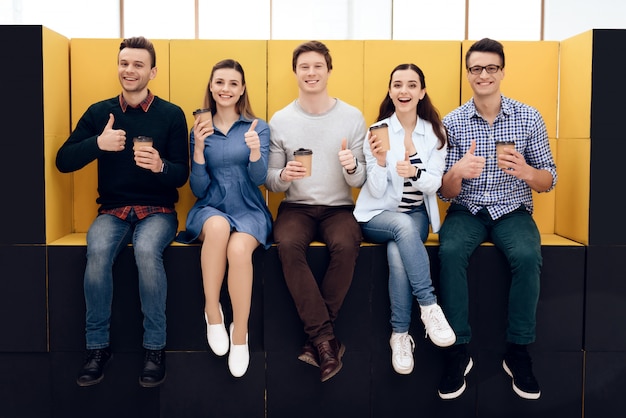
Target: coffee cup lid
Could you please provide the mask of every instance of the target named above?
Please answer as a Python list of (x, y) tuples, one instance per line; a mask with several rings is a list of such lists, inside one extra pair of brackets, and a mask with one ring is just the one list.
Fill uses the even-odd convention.
[(381, 124), (373, 126), (372, 126), (368, 129), (370, 129), (371, 132), (371, 130), (385, 127), (388, 127), (388, 124), (386, 123), (381, 123)]
[(212, 110), (209, 108), (205, 108), (203, 109), (197, 109), (193, 112), (193, 116), (194, 115), (202, 113), (209, 112)]
[(310, 155), (314, 152), (310, 149), (298, 148), (300, 149), (298, 149), (294, 151), (294, 155)]

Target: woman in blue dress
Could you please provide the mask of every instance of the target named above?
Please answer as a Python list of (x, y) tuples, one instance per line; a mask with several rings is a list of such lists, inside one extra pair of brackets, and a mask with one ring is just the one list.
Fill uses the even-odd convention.
[[(267, 248), (272, 224), (272, 218), (259, 187), (265, 182), (268, 165), (270, 131), (266, 122), (255, 117), (249, 102), (243, 69), (237, 61), (229, 59), (219, 62), (213, 67), (208, 84), (205, 99), (205, 107), (211, 109), (213, 119), (202, 122), (197, 116), (190, 138), (191, 167), (190, 186), (197, 200), (187, 216), (186, 230), (179, 235), (178, 241), (188, 243), (198, 240), (202, 242), (201, 251), (201, 266), (205, 299), (205, 314), (208, 344), (217, 355), (225, 355), (229, 350), (228, 365), (233, 376), (239, 377), (246, 373), (249, 363), (248, 340), (248, 320), (250, 311), (253, 275), (252, 254), (260, 244)], [(230, 326), (230, 337), (226, 330), (220, 299), (220, 292), (228, 266), (228, 290), (233, 310), (233, 322)]]

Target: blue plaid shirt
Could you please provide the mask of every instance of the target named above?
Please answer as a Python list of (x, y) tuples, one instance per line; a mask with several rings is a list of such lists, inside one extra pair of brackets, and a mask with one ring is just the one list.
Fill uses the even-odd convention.
[(535, 168), (549, 171), (553, 178), (550, 190), (555, 186), (557, 179), (556, 167), (550, 148), (545, 124), (539, 112), (534, 108), (501, 95), (501, 109), (492, 126), (477, 112), (473, 98), (444, 117), (443, 121), (448, 133), (449, 143), (444, 174), (468, 151), (472, 140), (476, 140), (477, 145), (475, 155), (485, 157), (486, 161), (483, 171), (479, 177), (474, 179), (463, 179), (460, 194), (452, 199), (441, 199), (466, 206), (474, 215), (483, 208), (487, 209), (493, 220), (513, 211), (523, 205), (532, 214), (533, 210), (532, 189), (524, 182), (498, 168), (495, 145), (496, 141), (513, 140), (517, 151), (525, 157), (526, 163)]

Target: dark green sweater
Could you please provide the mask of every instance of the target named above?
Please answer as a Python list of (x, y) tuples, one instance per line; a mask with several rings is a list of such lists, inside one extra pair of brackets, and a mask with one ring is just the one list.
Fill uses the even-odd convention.
[[(92, 104), (81, 118), (73, 132), (57, 153), (56, 164), (60, 171), (66, 173), (78, 170), (94, 160), (98, 161), (98, 203), (105, 209), (131, 205), (147, 205), (173, 208), (178, 198), (177, 188), (185, 184), (189, 174), (189, 159), (188, 134), (185, 116), (181, 108), (156, 96), (147, 113), (140, 108), (128, 107), (125, 113), (121, 109), (118, 97)], [(133, 157), (133, 137), (141, 135), (153, 137), (155, 148), (167, 166), (166, 173), (155, 173), (137, 166)], [(101, 151), (97, 144), (97, 138), (102, 132), (108, 121), (110, 112), (114, 115), (113, 129), (123, 129), (126, 133), (126, 145), (124, 150), (119, 152)]]

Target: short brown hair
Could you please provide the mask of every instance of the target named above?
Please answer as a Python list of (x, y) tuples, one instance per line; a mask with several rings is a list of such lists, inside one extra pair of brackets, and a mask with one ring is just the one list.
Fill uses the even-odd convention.
[(156, 53), (153, 45), (151, 41), (142, 36), (137, 37), (133, 37), (124, 39), (121, 43), (119, 49), (120, 51), (125, 48), (129, 48), (144, 49), (148, 51), (152, 59), (151, 68), (154, 68), (156, 65)]
[(297, 60), (299, 56), (303, 53), (308, 52), (317, 52), (324, 56), (327, 65), (328, 71), (332, 70), (332, 58), (329, 50), (327, 46), (321, 42), (317, 41), (310, 41), (302, 44), (297, 47), (293, 50), (292, 68), (295, 73), (296, 70)]
[(469, 58), (472, 52), (483, 52), (494, 53), (500, 56), (502, 62), (501, 67), (503, 69), (505, 65), (505, 61), (504, 50), (503, 45), (499, 42), (495, 40), (487, 38), (483, 38), (472, 45), (468, 50), (465, 58), (466, 64), (466, 68), (469, 68), (468, 65)]

